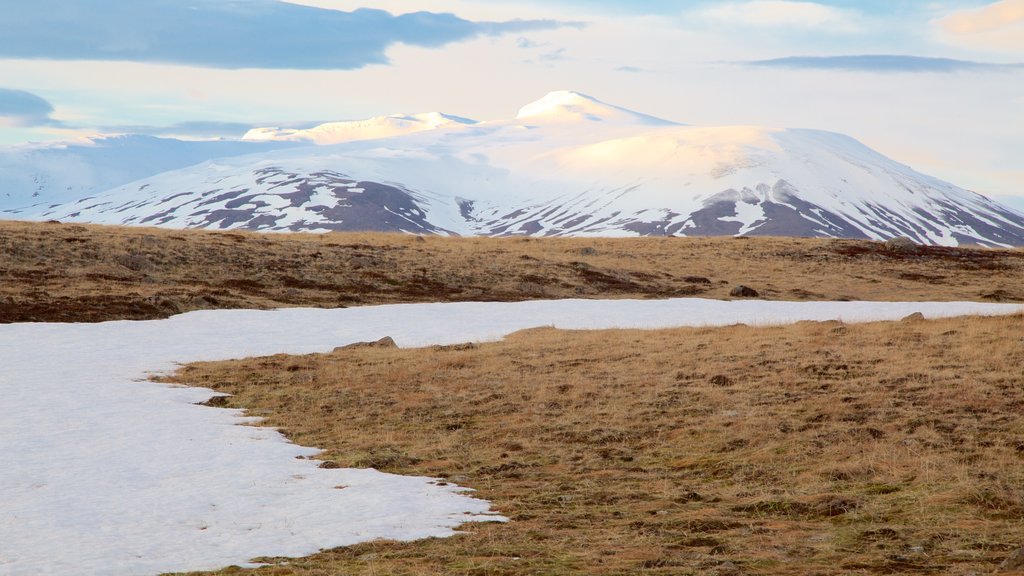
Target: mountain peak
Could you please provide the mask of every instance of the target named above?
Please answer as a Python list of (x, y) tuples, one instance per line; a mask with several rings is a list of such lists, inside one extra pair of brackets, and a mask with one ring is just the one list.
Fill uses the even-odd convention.
[(549, 93), (542, 98), (521, 108), (515, 119), (522, 121), (551, 123), (588, 122), (606, 122), (651, 125), (670, 125), (674, 123), (606, 103), (587, 95), (573, 91), (563, 90)]

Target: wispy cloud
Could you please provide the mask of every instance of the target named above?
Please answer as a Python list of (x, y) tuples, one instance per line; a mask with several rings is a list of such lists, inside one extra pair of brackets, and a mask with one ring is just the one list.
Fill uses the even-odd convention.
[(523, 49), (530, 49), (550, 47), (552, 43), (548, 42), (540, 42), (534, 41), (524, 37), (521, 37), (516, 40), (516, 47)]
[(947, 73), (960, 72), (1003, 71), (1024, 70), (1024, 64), (1005, 64), (952, 59), (899, 55), (844, 55), (819, 57), (807, 56), (799, 56), (744, 62), (748, 66), (800, 69), (881, 72)]
[(23, 90), (0, 88), (0, 126), (5, 126), (18, 128), (27, 127), (52, 126), (63, 126), (62, 122), (51, 117), (55, 109), (50, 102), (39, 96)]
[(961, 10), (939, 20), (940, 25), (949, 32), (955, 34), (974, 34), (993, 31), (1018, 23), (1024, 23), (1024, 0), (1003, 0), (982, 7), (968, 10)]
[(1024, 52), (1024, 0), (1002, 0), (978, 8), (959, 10), (933, 22), (943, 40), (949, 43), (969, 48), (1018, 53)]
[(567, 58), (567, 48), (558, 48), (553, 50), (546, 52), (542, 54), (538, 57), (539, 60), (545, 62), (551, 62), (563, 60)]
[(243, 123), (211, 121), (189, 121), (166, 126), (132, 125), (125, 125), (105, 126), (98, 129), (101, 133), (110, 134), (140, 134), (154, 136), (177, 136), (203, 138), (240, 138), (253, 126)]
[(721, 25), (755, 28), (784, 28), (814, 30), (820, 30), (824, 32), (854, 32), (860, 30), (860, 13), (854, 10), (813, 2), (785, 0), (751, 0), (743, 2), (722, 2), (700, 9), (697, 13), (702, 19)]
[(171, 63), (217, 68), (352, 69), (387, 61), (386, 50), (397, 43), (431, 48), (480, 36), (543, 30), (582, 24), (543, 20), (515, 20), (503, 22), (474, 22), (449, 14), (418, 12), (396, 15), (381, 10), (363, 9), (347, 12), (297, 5), (275, 0), (246, 0), (227, 2), (220, 0), (146, 0), (105, 0), (100, 11), (94, 3), (59, 0), (35, 0), (18, 5), (17, 16), (0, 19), (0, 57), (29, 59), (133, 61)]

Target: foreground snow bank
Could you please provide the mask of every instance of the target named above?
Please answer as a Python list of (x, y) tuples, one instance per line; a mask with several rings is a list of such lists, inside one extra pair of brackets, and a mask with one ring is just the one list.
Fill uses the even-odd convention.
[(212, 396), (210, 390), (164, 386), (145, 381), (146, 372), (173, 370), (175, 363), (271, 354), (327, 351), (341, 344), (392, 336), (402, 347), (496, 339), (516, 330), (539, 326), (579, 329), (622, 327), (646, 328), (839, 319), (847, 322), (894, 319), (919, 311), (928, 317), (1018, 312), (1022, 306), (969, 303), (801, 303), (683, 299), (663, 301), (582, 301), (397, 305), (333, 310), (203, 311), (158, 321), (87, 324), (0, 324), (0, 403), (5, 410), (0, 429), (0, 574), (143, 574), (211, 568), (240, 563), (257, 556), (302, 556), (321, 549), (381, 538), (406, 539), (451, 535), (462, 522), (496, 520), (487, 503), (427, 479), (384, 474), (373, 470), (325, 470), (298, 456), (313, 456), (317, 450), (292, 445), (274, 430), (236, 425), (246, 421), (238, 412), (194, 405)]

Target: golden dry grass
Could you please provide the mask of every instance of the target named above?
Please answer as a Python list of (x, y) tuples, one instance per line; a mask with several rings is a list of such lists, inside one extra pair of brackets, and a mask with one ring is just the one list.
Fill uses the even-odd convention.
[(744, 574), (789, 575), (990, 573), (1024, 538), (1024, 315), (1009, 317), (894, 322), (854, 325), (829, 322), (765, 328), (735, 327), (651, 331), (562, 332), (544, 328), (517, 333), (501, 343), (408, 350), (360, 348), (300, 357), (279, 356), (186, 366), (174, 379), (234, 394), (221, 404), (248, 409), (299, 443), (323, 448), (322, 458), (342, 466), (371, 466), (396, 473), (436, 476), (474, 489), (513, 521), (507, 524), (468, 525), (460, 536), (409, 543), (374, 542), (294, 560), (266, 559), (272, 565), (252, 571), (231, 568), (218, 574), (300, 575), (469, 574)]
[(725, 298), (738, 283), (756, 288), (766, 300), (973, 300), (1024, 301), (1024, 250), (923, 248), (911, 253), (892, 251), (877, 242), (776, 238), (652, 238), (606, 239), (451, 238), (366, 233), (302, 234), (191, 231), (0, 221), (0, 322), (37, 321), (87, 321), (158, 318), (195, 309), (300, 306), (330, 307), (403, 302), (519, 300), (545, 298), (639, 298), (689, 296)]

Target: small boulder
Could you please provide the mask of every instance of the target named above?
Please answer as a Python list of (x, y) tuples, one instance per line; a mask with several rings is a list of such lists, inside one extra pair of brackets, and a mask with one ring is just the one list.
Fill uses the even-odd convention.
[(733, 380), (724, 375), (719, 375), (721, 374), (713, 376), (710, 380), (710, 383), (715, 386), (722, 387), (728, 387), (733, 385)]
[(395, 342), (389, 335), (373, 342), (359, 342), (335, 348), (334, 352), (345, 350), (363, 348), (397, 348), (397, 344)]
[(738, 576), (742, 573), (739, 567), (734, 563), (730, 561), (725, 561), (719, 564), (713, 573), (722, 576)]
[(884, 245), (887, 251), (899, 253), (916, 253), (920, 248), (919, 244), (913, 240), (907, 237), (897, 237), (887, 240)]
[(1020, 572), (1024, 572), (1024, 546), (1010, 555), (1004, 562), (1000, 564), (998, 572), (1001, 573)]
[(925, 316), (920, 312), (916, 312), (901, 319), (902, 322), (917, 322), (925, 320)]
[(756, 298), (760, 296), (759, 292), (749, 287), (742, 285), (738, 285), (730, 291), (730, 296), (734, 297), (747, 298)]

